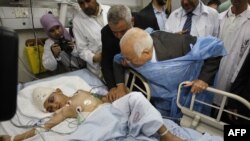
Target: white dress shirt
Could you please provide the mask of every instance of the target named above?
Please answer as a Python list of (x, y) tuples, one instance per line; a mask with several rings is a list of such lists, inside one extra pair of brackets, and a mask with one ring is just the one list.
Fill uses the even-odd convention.
[[(249, 51), (250, 45), (250, 8), (248, 5), (248, 9), (236, 16), (232, 13), (231, 8), (231, 7), (227, 10), (220, 14), (220, 27), (219, 38), (221, 38), (224, 42), (224, 47), (225, 47), (227, 51), (227, 55), (222, 58), (216, 81), (216, 88), (226, 91), (230, 91), (231, 84), (235, 79)], [(214, 100), (214, 101), (217, 105), (221, 103), (221, 97), (217, 96)]]
[(167, 18), (167, 16), (165, 12), (165, 8), (163, 8), (160, 10), (156, 9), (153, 4), (154, 13), (156, 17), (158, 25), (160, 30), (165, 31), (165, 25)]
[[(191, 30), (190, 35), (196, 36), (201, 37), (199, 36), (204, 36), (211, 35), (216, 37), (218, 36), (219, 24), (219, 15), (217, 11), (205, 5), (200, 1), (196, 8), (195, 8), (193, 12)], [(171, 13), (167, 20), (165, 25), (165, 29), (167, 32), (171, 32), (174, 33), (182, 31), (184, 25), (187, 18), (186, 14), (187, 14), (185, 10), (181, 7)]]
[(87, 67), (91, 72), (100, 77), (101, 75), (101, 68), (99, 63), (94, 63), (93, 60), (93, 56), (97, 53), (102, 51), (101, 34), (101, 30), (107, 23), (107, 14), (110, 7), (111, 6), (100, 5), (99, 12), (97, 16), (87, 16), (81, 9), (79, 12), (74, 18), (73, 21), (73, 30), (74, 38), (76, 39), (76, 43), (77, 45), (80, 58), (81, 58), (87, 62)]

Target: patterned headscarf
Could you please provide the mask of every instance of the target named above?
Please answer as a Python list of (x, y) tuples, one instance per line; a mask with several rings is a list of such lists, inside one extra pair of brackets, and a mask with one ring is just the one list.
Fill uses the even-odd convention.
[(60, 25), (63, 30), (63, 35), (65, 39), (70, 40), (71, 40), (71, 37), (67, 30), (65, 30), (65, 29), (62, 25), (60, 21), (59, 22), (58, 18), (51, 14), (46, 14), (42, 16), (40, 20), (40, 22), (44, 29), (46, 33), (49, 38), (55, 41), (57, 41), (57, 39), (52, 38), (49, 33), (49, 31), (52, 27)]

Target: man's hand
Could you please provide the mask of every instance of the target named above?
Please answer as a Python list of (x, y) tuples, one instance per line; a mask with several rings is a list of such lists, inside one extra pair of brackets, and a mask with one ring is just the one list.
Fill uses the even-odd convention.
[(100, 52), (99, 52), (95, 54), (93, 58), (93, 62), (96, 63), (102, 62), (101, 61), (102, 57), (102, 53)]
[(128, 93), (125, 85), (122, 83), (123, 84), (118, 84), (116, 88), (113, 88), (108, 92), (107, 97), (106, 95), (108, 101), (111, 102), (112, 102), (127, 94)]
[(189, 30), (182, 30), (184, 31), (175, 32), (175, 34), (181, 34), (179, 35), (187, 34), (187, 31)]
[(195, 80), (189, 83), (186, 83), (185, 87), (186, 86), (192, 86), (191, 91), (191, 93), (195, 94), (198, 93), (202, 92), (204, 90), (208, 87), (208, 84), (205, 82), (201, 80)]
[(106, 101), (111, 102), (113, 101), (113, 97), (115, 97), (116, 93), (116, 87), (112, 87), (114, 88), (111, 88), (106, 96)]

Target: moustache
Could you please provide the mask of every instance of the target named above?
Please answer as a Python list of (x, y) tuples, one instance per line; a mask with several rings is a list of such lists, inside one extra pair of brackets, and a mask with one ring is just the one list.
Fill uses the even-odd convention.
[(166, 4), (166, 0), (157, 0), (157, 3), (162, 6)]
[(86, 15), (90, 16), (95, 14), (95, 10), (91, 8), (87, 8), (83, 10)]

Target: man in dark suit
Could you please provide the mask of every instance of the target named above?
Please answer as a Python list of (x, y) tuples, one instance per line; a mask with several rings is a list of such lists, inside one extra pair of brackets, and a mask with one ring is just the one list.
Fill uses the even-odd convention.
[[(155, 30), (164, 30), (165, 26), (165, 24), (167, 17), (170, 13), (171, 12), (167, 11), (165, 5), (167, 0), (152, 0), (146, 7), (139, 12), (137, 14), (135, 20), (135, 27), (139, 27), (143, 29), (145, 29), (149, 27), (153, 28)], [(144, 21), (142, 22), (137, 22), (139, 21)]]
[[(129, 65), (131, 67), (137, 71), (147, 79), (151, 86), (152, 99), (157, 109), (164, 115), (178, 118), (178, 112), (176, 104), (176, 93), (179, 83), (187, 80), (192, 81), (189, 85), (192, 93), (199, 93), (208, 87), (208, 84), (212, 84), (214, 80), (214, 77), (219, 67), (220, 61), (222, 56), (225, 55), (225, 50), (222, 41), (214, 37), (198, 38), (188, 35), (181, 35), (160, 31), (154, 32), (150, 35), (146, 32), (138, 28), (133, 28), (128, 30), (121, 40), (120, 43), (121, 52), (122, 56), (115, 56), (114, 69), (115, 77), (117, 84), (124, 85), (124, 68), (119, 61), (125, 60)], [(208, 102), (212, 103), (212, 96), (211, 96)], [(208, 100), (206, 96), (201, 99), (204, 100)], [(186, 98), (191, 98), (189, 93)], [(188, 103), (191, 101), (184, 101)], [(179, 62), (176, 60), (179, 59)]]
[[(250, 52), (248, 52), (248, 54), (237, 76), (231, 87), (231, 88), (230, 92), (234, 93), (244, 98), (250, 102), (250, 63)], [(234, 100), (230, 99), (229, 100), (227, 104), (228, 108), (232, 111), (243, 115), (249, 117), (250, 117), (249, 109), (238, 102)], [(236, 118), (235, 116), (231, 116), (229, 120), (231, 121), (228, 121), (232, 124), (250, 124), (250, 121), (245, 120), (241, 118)]]
[(109, 91), (108, 96), (110, 96), (114, 95), (115, 91), (121, 91), (116, 93), (118, 93), (122, 94), (122, 92), (126, 91), (126, 87), (117, 87), (116, 84), (113, 71), (113, 58), (116, 54), (120, 53), (120, 48), (119, 44), (120, 38), (124, 35), (127, 30), (133, 27), (134, 21), (133, 23), (133, 18), (130, 10), (127, 6), (121, 5), (114, 5), (109, 9), (108, 16), (108, 25), (107, 25), (101, 30), (102, 50), (102, 55), (101, 68), (103, 76)]

